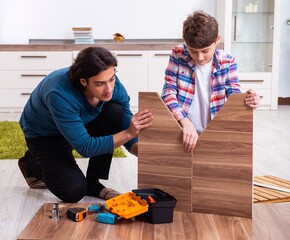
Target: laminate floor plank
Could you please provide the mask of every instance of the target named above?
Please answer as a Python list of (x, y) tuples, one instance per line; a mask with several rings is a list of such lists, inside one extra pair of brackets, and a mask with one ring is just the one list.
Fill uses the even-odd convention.
[(51, 214), (52, 204), (47, 202), (39, 210), (31, 221), (18, 238), (19, 240), (50, 239), (101, 239), (105, 240), (120, 239), (128, 239), (141, 240), (154, 239), (167, 239), (178, 240), (183, 239), (192, 240), (224, 240), (241, 239), (246, 240), (285, 239), (289, 239), (290, 233), (288, 230), (290, 225), (290, 203), (274, 204), (255, 204), (253, 219), (209, 214), (196, 213), (174, 212), (173, 223), (157, 224), (152, 224), (138, 219), (130, 220), (121, 219), (118, 223), (114, 225), (98, 223), (96, 220), (96, 214), (89, 214), (86, 219), (80, 222), (75, 222), (68, 219), (65, 215), (66, 210), (70, 207), (82, 207), (86, 208), (92, 204), (87, 203), (65, 204), (60, 204), (61, 218), (57, 219), (50, 219)]

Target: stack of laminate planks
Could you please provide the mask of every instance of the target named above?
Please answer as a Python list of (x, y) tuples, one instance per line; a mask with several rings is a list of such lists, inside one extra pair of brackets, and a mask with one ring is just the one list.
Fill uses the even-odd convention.
[(269, 175), (265, 176), (258, 176), (254, 178), (254, 195), (253, 199), (254, 203), (268, 203), (285, 202), (290, 201), (290, 181), (284, 179)]

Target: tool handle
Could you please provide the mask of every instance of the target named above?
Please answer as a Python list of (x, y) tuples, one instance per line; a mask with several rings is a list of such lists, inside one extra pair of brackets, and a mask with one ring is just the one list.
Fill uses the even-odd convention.
[(97, 217), (97, 222), (108, 224), (115, 224), (117, 222), (118, 218), (116, 215), (109, 213), (99, 213)]
[(155, 203), (156, 202), (153, 198), (153, 197), (149, 195), (147, 198), (148, 199), (150, 203)]

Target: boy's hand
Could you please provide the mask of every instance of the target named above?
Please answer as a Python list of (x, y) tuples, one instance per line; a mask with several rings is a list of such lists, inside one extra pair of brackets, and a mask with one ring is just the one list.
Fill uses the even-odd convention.
[(258, 108), (260, 104), (260, 97), (254, 90), (250, 89), (246, 91), (247, 95), (245, 99), (245, 104), (254, 109)]
[(180, 123), (183, 129), (183, 141), (184, 147), (187, 152), (192, 152), (195, 147), (198, 139), (198, 135), (196, 129), (192, 123), (188, 118), (184, 118), (180, 120)]

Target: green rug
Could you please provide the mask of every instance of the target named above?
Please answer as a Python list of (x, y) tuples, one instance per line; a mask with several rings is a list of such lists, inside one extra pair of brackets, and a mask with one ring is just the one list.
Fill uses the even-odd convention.
[[(4, 122), (0, 122), (0, 159), (18, 159), (23, 156), (27, 148), (24, 137), (22, 131), (18, 122), (14, 122), (2, 121)], [(126, 157), (126, 155), (121, 147), (114, 149), (114, 152), (113, 157), (121, 158), (122, 157)], [(73, 153), (76, 158), (82, 158), (74, 149)]]

